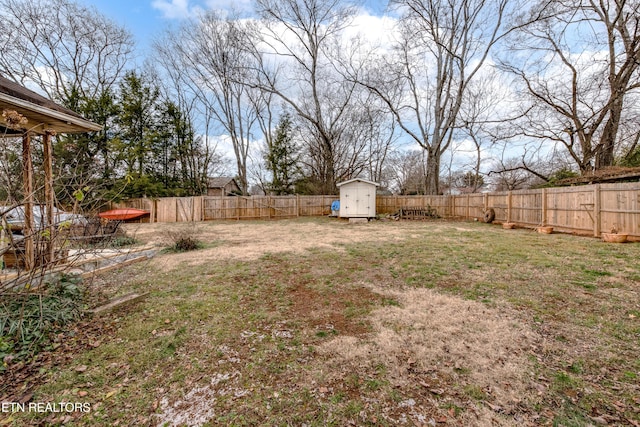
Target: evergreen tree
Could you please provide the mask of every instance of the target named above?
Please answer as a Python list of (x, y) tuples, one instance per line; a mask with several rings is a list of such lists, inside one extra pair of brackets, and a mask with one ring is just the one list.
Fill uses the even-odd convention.
[(271, 143), (264, 157), (267, 169), (272, 173), (272, 180), (268, 185), (267, 190), (272, 193), (278, 195), (292, 194), (294, 191), (295, 182), (301, 176), (301, 172), (299, 164), (299, 149), (296, 144), (293, 135), (293, 126), (290, 114), (286, 113), (281, 117), (276, 129), (274, 137), (271, 139)]
[(55, 184), (57, 197), (63, 203), (74, 203), (73, 192), (88, 185), (93, 188), (103, 188), (104, 183), (113, 177), (115, 162), (113, 147), (113, 139), (116, 135), (117, 130), (115, 122), (119, 114), (119, 108), (115, 100), (115, 94), (109, 89), (105, 89), (96, 99), (81, 95), (80, 90), (72, 89), (62, 103), (68, 108), (79, 113), (87, 119), (103, 126), (102, 131), (87, 133), (58, 135), (54, 141), (54, 165), (57, 177)]
[(140, 177), (152, 171), (152, 152), (157, 134), (159, 122), (158, 115), (158, 102), (160, 94), (159, 88), (145, 77), (132, 71), (126, 74), (121, 84), (120, 95), (121, 112), (118, 122), (120, 126), (121, 152), (121, 158), (125, 162), (127, 174)]

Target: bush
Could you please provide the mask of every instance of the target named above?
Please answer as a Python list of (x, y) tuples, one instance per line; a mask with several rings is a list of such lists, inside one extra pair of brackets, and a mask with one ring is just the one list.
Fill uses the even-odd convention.
[(197, 231), (194, 227), (189, 229), (181, 229), (167, 230), (166, 235), (170, 250), (177, 252), (184, 252), (199, 249), (202, 247), (202, 243), (197, 238)]
[[(5, 362), (7, 358), (20, 360), (35, 354), (47, 343), (50, 334), (66, 324), (78, 320), (82, 315), (83, 293), (79, 285), (81, 281), (80, 277), (65, 275), (58, 275), (46, 282), (36, 291), (8, 291), (0, 295), (0, 361)], [(4, 370), (7, 364), (1, 363), (0, 370)]]
[(138, 243), (138, 242), (135, 238), (124, 235), (125, 236), (119, 236), (115, 238), (110, 242), (110, 246), (113, 247), (118, 248), (128, 246), (132, 246)]

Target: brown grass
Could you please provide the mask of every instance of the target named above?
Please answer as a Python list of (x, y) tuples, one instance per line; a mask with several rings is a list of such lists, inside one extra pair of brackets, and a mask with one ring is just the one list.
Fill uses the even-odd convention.
[[(360, 225), (325, 219), (303, 219), (278, 222), (224, 222), (196, 224), (196, 234), (206, 247), (190, 253), (160, 253), (150, 261), (109, 274), (93, 284), (94, 301), (136, 290), (151, 292), (141, 304), (115, 312), (106, 321), (110, 326), (95, 348), (76, 350), (73, 364), (50, 366), (50, 376), (35, 391), (34, 399), (45, 401), (65, 400), (79, 389), (88, 390), (94, 410), (90, 415), (74, 418), (79, 425), (131, 424), (204, 425), (586, 425), (593, 423), (632, 425), (640, 421), (637, 379), (640, 367), (638, 334), (640, 266), (632, 262), (640, 255), (637, 244), (610, 246), (595, 240), (557, 234), (543, 235), (525, 230), (506, 230), (486, 224), (441, 222), (376, 222)], [(128, 225), (128, 232), (143, 243), (163, 247), (164, 224)], [(74, 365), (89, 367), (80, 376)], [(59, 421), (53, 413), (45, 422)]]

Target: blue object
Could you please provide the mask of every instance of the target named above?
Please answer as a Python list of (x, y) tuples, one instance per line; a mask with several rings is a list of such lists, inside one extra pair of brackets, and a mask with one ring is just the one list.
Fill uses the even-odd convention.
[(331, 210), (336, 212), (340, 210), (340, 200), (334, 200), (331, 205)]

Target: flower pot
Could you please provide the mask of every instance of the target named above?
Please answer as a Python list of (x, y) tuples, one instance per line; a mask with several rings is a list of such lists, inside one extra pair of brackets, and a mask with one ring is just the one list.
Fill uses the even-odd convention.
[(505, 222), (506, 223), (502, 223), (503, 230), (504, 229), (514, 229), (515, 227), (515, 223)]
[(609, 233), (603, 233), (605, 232), (601, 233), (601, 237), (604, 242), (615, 243), (623, 243), (627, 241), (628, 235), (629, 234)]
[(551, 234), (553, 231), (553, 227), (549, 226), (542, 226), (537, 228), (538, 233), (547, 234)]

